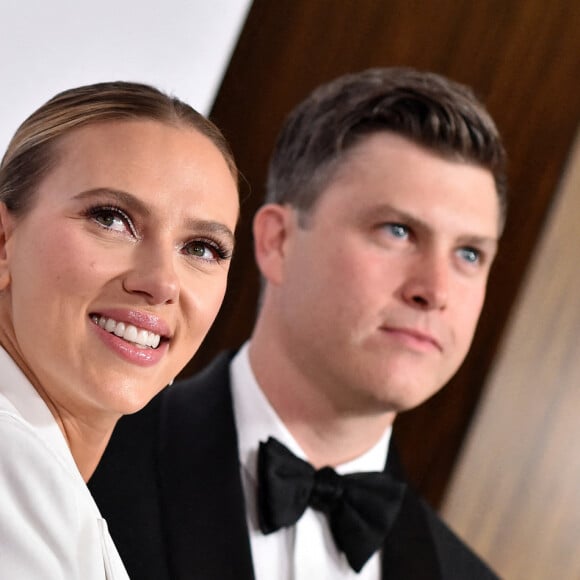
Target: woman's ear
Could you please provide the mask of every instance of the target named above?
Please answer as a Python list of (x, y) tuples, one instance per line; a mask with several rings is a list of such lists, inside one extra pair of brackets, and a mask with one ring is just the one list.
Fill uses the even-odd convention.
[(5, 290), (10, 284), (10, 276), (8, 252), (7, 243), (11, 236), (14, 226), (14, 222), (15, 218), (11, 215), (4, 202), (0, 202), (0, 291)]
[(276, 285), (280, 284), (283, 280), (284, 264), (286, 253), (286, 247), (293, 230), (296, 226), (295, 221), (295, 211), (289, 207), (276, 204), (266, 204), (257, 211), (253, 221), (254, 250), (256, 262), (264, 278), (269, 282)]

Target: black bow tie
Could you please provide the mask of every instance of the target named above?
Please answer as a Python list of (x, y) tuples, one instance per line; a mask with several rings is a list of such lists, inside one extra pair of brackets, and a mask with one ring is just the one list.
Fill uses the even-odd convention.
[(345, 554), (351, 568), (358, 572), (375, 551), (380, 548), (399, 511), (405, 490), (405, 484), (396, 480), (387, 472), (356, 473), (342, 476), (329, 467), (316, 470), (308, 463), (293, 455), (287, 448), (271, 436), (266, 443), (260, 443), (258, 462), (258, 503), (260, 527), (263, 533), (268, 534), (297, 522), (308, 506), (325, 513), (337, 548)]

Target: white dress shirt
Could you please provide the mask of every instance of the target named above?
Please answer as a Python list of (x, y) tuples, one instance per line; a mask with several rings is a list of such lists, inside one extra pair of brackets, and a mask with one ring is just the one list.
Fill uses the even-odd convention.
[[(245, 344), (231, 363), (231, 377), (234, 411), (238, 434), (240, 465), (247, 510), (247, 516), (253, 561), (257, 580), (377, 580), (381, 578), (379, 552), (373, 555), (358, 574), (351, 569), (344, 555), (336, 549), (325, 515), (318, 511), (308, 508), (296, 524), (267, 535), (262, 534), (259, 528), (256, 501), (257, 479), (257, 458), (259, 442), (264, 442), (271, 436), (276, 438), (298, 457), (306, 459), (305, 454), (278, 416), (257, 384), (248, 356), (248, 344)], [(375, 446), (363, 455), (335, 468), (338, 473), (343, 474), (361, 471), (383, 471), (391, 433), (390, 427)]]
[(0, 578), (19, 580), (127, 580), (128, 576), (97, 507), (84, 482), (62, 433), (46, 404), (8, 354), (0, 347)]

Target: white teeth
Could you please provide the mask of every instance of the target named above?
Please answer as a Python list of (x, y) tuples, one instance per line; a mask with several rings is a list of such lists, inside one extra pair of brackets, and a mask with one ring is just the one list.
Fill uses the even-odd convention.
[(160, 342), (160, 335), (151, 332), (144, 329), (140, 329), (133, 325), (115, 321), (114, 319), (93, 315), (92, 320), (99, 326), (108, 332), (112, 333), (121, 338), (145, 348), (146, 347), (157, 348)]
[(143, 329), (142, 329), (137, 332), (137, 333), (133, 342), (136, 342), (140, 344), (144, 344), (148, 346), (150, 346), (148, 339), (149, 337), (149, 332)]
[(122, 322), (118, 322), (120, 323), (117, 323), (115, 328), (112, 332), (117, 336), (121, 338), (125, 338), (124, 336), (126, 328), (126, 324)]

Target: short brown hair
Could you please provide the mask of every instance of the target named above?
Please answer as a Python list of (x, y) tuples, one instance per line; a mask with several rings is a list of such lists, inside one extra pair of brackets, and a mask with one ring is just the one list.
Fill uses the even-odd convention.
[(238, 172), (230, 146), (218, 128), (189, 105), (146, 84), (118, 81), (93, 84), (72, 89), (59, 93), (38, 109), (21, 124), (10, 142), (0, 165), (0, 201), (4, 202), (9, 210), (17, 215), (25, 213), (39, 183), (56, 161), (55, 146), (60, 138), (74, 129), (94, 123), (115, 120), (150, 119), (169, 124), (189, 126), (209, 138), (222, 154), (235, 180), (239, 179)]
[(503, 221), (507, 210), (506, 156), (498, 131), (489, 113), (469, 88), (434, 73), (417, 71), (410, 68), (377, 68), (343, 76), (318, 88), (290, 113), (280, 133), (271, 159), (267, 183), (267, 202), (291, 205), (306, 214), (311, 210), (345, 152), (363, 136), (378, 131), (391, 131), (445, 157), (471, 163), (490, 170), (494, 177)]

